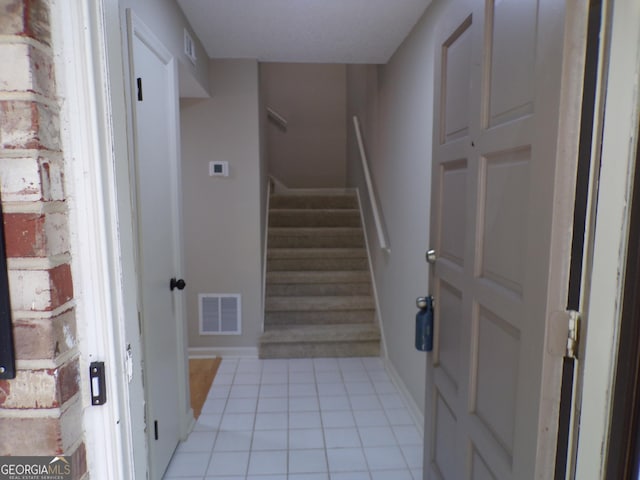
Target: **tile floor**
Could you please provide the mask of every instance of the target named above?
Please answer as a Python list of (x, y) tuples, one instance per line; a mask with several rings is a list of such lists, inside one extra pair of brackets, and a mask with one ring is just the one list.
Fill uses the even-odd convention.
[(186, 441), (178, 446), (164, 479), (259, 480), (422, 480), (422, 439), (416, 426), (395, 386), (390, 380), (379, 358), (322, 358), (317, 359), (262, 360), (254, 359), (223, 359), (194, 430)]

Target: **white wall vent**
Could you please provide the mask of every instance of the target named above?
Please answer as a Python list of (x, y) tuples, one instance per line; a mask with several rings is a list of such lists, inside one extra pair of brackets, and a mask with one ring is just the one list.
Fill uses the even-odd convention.
[(241, 295), (237, 294), (199, 294), (198, 298), (199, 308), (199, 331), (200, 335), (237, 335), (241, 334)]

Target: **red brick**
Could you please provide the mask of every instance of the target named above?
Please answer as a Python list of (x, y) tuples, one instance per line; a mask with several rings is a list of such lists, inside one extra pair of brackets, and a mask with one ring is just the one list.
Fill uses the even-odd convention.
[(7, 257), (37, 257), (46, 256), (45, 215), (33, 214), (17, 214), (4, 214), (5, 241)]
[(73, 298), (73, 290), (71, 270), (69, 264), (64, 264), (50, 269), (25, 269), (13, 268), (8, 271), (11, 306), (15, 311), (50, 312), (65, 304)]
[(75, 321), (75, 310), (70, 310), (50, 319), (14, 319), (14, 341), (16, 356), (18, 360), (54, 359), (61, 354), (65, 353), (77, 344)]
[(80, 391), (80, 384), (79, 359), (75, 358), (74, 360), (60, 367), (58, 371), (57, 380), (57, 395), (59, 400), (59, 404), (62, 405), (72, 398), (76, 394)]
[(7, 380), (0, 380), (0, 405), (3, 405), (10, 396), (11, 394), (11, 382)]
[(71, 300), (73, 297), (73, 285), (70, 264), (63, 264), (50, 270), (51, 288), (51, 309), (55, 309)]
[(0, 417), (0, 456), (55, 455), (63, 455), (60, 422), (59, 418), (6, 418)]
[(4, 35), (21, 34), (24, 30), (24, 8), (25, 6), (23, 0), (0, 0), (0, 34)]
[(24, 34), (45, 43), (49, 44), (51, 39), (50, 26), (50, 14), (48, 2), (44, 0), (24, 0), (26, 5)]
[(0, 408), (15, 410), (24, 410), (44, 408), (57, 408), (62, 406), (80, 391), (79, 360), (77, 358), (55, 369), (27, 370), (18, 370), (16, 378), (11, 380), (0, 380)]
[[(81, 479), (83, 475), (87, 472), (86, 451), (85, 444), (81, 443), (71, 455), (72, 477), (75, 480)], [(66, 455), (70, 455), (67, 452)]]
[(53, 59), (50, 55), (32, 46), (28, 46), (28, 51), (31, 77), (31, 81), (30, 85), (26, 85), (28, 91), (35, 93), (44, 95), (55, 100), (55, 75)]
[(58, 112), (47, 105), (38, 102), (22, 100), (18, 101), (0, 101), (0, 148), (13, 149), (46, 149), (58, 151), (60, 147), (59, 122)]
[(37, 408), (53, 408), (59, 406), (58, 395), (56, 383), (57, 381), (54, 370), (19, 370), (16, 375), (16, 378), (11, 380), (0, 380), (0, 388), (5, 392), (4, 399), (0, 404), (0, 408), (19, 410)]
[(64, 213), (32, 214), (15, 213), (15, 214), (4, 214), (5, 240), (8, 258), (39, 257), (44, 257), (68, 252), (69, 248), (67, 224), (67, 218)]
[(48, 5), (45, 0), (0, 0), (0, 34), (5, 35), (18, 35), (30, 37), (49, 45), (51, 41), (50, 24), (49, 18), (50, 14)]

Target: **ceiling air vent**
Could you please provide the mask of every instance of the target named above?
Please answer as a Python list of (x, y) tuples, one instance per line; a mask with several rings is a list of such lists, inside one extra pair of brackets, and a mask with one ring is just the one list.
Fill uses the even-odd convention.
[(237, 294), (199, 294), (199, 331), (200, 335), (237, 335), (241, 334), (241, 295)]

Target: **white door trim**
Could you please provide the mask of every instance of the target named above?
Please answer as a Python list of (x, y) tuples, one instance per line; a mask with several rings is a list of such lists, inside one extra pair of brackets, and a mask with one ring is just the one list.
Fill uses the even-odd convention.
[[(133, 253), (128, 175), (123, 175), (123, 165), (128, 165), (126, 117), (121, 71), (121, 46), (119, 28), (119, 8), (117, 0), (84, 0), (76, 2), (54, 0), (51, 11), (58, 90), (61, 100), (61, 129), (66, 163), (74, 287), (76, 296), (83, 399), (85, 407), (83, 418), (88, 469), (92, 478), (144, 478), (146, 474), (146, 447), (142, 417), (136, 407), (143, 392), (141, 378), (141, 361), (136, 312), (137, 297)], [(107, 403), (99, 407), (90, 407), (88, 400), (88, 363), (95, 360), (106, 363)], [(128, 382), (125, 354), (128, 344), (133, 349), (133, 380)]]
[(605, 473), (619, 330), (620, 326), (625, 258), (626, 258), (633, 173), (638, 135), (638, 110), (640, 106), (640, 6), (635, 0), (619, 0), (609, 3), (608, 13), (612, 11), (606, 87), (602, 94), (605, 100), (603, 138), (596, 215), (590, 219), (595, 225), (593, 260), (588, 297), (589, 301), (586, 313), (588, 322), (581, 397), (579, 433), (575, 477), (581, 480), (602, 479)]

